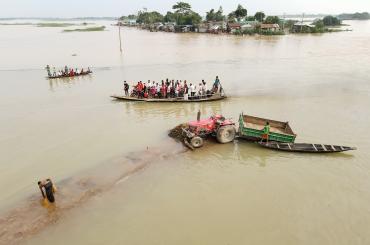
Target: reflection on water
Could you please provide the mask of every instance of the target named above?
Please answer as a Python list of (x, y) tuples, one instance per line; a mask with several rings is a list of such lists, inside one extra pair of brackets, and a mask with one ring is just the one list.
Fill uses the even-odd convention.
[(73, 77), (69, 77), (53, 79), (46, 79), (49, 81), (49, 85), (50, 91), (55, 92), (55, 89), (62, 86), (63, 87), (71, 87), (79, 83), (84, 82), (91, 82), (93, 81), (92, 76), (94, 75), (89, 74), (88, 75), (82, 76)]
[(181, 118), (186, 117), (186, 118), (193, 117), (195, 121), (197, 112), (200, 111), (202, 116), (205, 117), (219, 113), (223, 110), (223, 106), (227, 100), (221, 101), (210, 102), (196, 103), (175, 103), (177, 104), (169, 103), (162, 103), (136, 102), (124, 102), (117, 100), (112, 99), (112, 103), (116, 103), (124, 108), (124, 113), (130, 114), (134, 114), (142, 118), (155, 117), (153, 118), (162, 117), (165, 119), (169, 117)]

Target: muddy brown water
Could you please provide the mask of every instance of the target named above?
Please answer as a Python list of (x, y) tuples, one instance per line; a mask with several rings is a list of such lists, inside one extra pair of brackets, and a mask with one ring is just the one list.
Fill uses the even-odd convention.
[[(108, 31), (91, 33), (62, 33), (60, 28), (39, 28), (32, 26), (0, 26), (0, 73), (1, 77), (0, 102), (0, 237), (9, 243), (44, 244), (282, 244), (364, 244), (370, 243), (370, 168), (369, 164), (370, 86), (370, 21), (348, 22), (355, 31), (318, 35), (292, 35), (277, 37), (241, 37), (187, 34), (153, 33), (131, 29), (123, 29), (124, 53), (120, 55), (116, 30), (107, 23)], [(209, 144), (203, 149), (193, 152), (178, 152), (180, 145), (167, 138), (168, 130), (180, 123), (195, 119), (199, 109), (203, 116), (218, 112), (237, 121), (239, 112), (288, 122), (298, 135), (297, 142), (323, 143), (356, 146), (358, 150), (350, 153), (327, 155), (313, 155), (273, 152), (242, 141), (227, 145)], [(124, 103), (111, 100), (110, 95), (122, 90), (123, 80), (159, 80), (169, 78), (197, 81), (204, 79), (209, 83), (219, 74), (223, 86), (230, 98), (224, 101), (200, 104), (174, 104)], [(93, 67), (94, 75), (79, 78), (50, 81), (45, 79), (46, 72), (40, 68), (47, 64), (60, 67), (65, 65)], [(59, 185), (56, 208), (45, 208), (40, 203), (37, 179), (50, 177)], [(130, 152), (139, 152), (145, 166), (132, 174)], [(144, 154), (148, 146), (154, 155)]]

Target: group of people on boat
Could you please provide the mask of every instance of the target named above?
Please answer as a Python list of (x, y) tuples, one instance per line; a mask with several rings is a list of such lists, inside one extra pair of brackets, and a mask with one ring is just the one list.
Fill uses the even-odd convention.
[(49, 78), (66, 77), (70, 77), (88, 74), (92, 72), (91, 71), (89, 67), (85, 71), (82, 67), (81, 69), (76, 68), (74, 69), (67, 66), (64, 67), (64, 68), (57, 71), (55, 67), (51, 70), (50, 66), (48, 64), (45, 69), (47, 70), (47, 73)]
[(130, 85), (124, 80), (124, 90), (125, 96), (135, 97), (144, 99), (151, 98), (159, 99), (178, 98), (182, 98), (185, 100), (197, 99), (211, 96), (216, 93), (221, 93), (223, 92), (218, 75), (215, 80), (211, 89), (208, 89), (207, 84), (203, 79), (199, 84), (193, 83), (189, 83), (185, 80), (171, 80), (167, 79), (160, 82), (150, 81), (149, 79), (147, 83), (141, 81), (137, 82), (137, 84), (133, 86), (133, 88), (130, 92)]

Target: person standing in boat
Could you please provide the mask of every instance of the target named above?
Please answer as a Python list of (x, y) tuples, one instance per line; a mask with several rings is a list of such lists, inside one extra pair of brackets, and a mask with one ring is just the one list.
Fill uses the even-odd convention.
[(267, 143), (269, 139), (270, 129), (270, 125), (268, 121), (267, 121), (263, 129), (262, 142), (264, 139)]
[(68, 67), (66, 66), (65, 65), (64, 71), (65, 75), (68, 75), (69, 71)]
[(47, 70), (48, 76), (48, 77), (52, 77), (51, 70), (50, 72), (50, 67), (48, 64), (45, 69)]
[(56, 69), (57, 68), (53, 67), (53, 76), (56, 77), (57, 76)]
[(217, 93), (220, 85), (220, 81), (218, 76), (217, 75), (213, 85), (213, 92), (216, 93)]
[(125, 80), (124, 82), (124, 88), (125, 96), (128, 96), (129, 94), (129, 86), (127, 82)]

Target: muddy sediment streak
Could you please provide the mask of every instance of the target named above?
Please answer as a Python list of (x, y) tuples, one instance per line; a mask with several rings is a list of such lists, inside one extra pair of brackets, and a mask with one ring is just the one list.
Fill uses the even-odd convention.
[(82, 174), (55, 183), (57, 188), (56, 196), (56, 202), (53, 204), (49, 204), (42, 199), (36, 184), (35, 193), (24, 201), (21, 205), (0, 215), (0, 244), (17, 244), (29, 237), (38, 233), (47, 227), (59, 221), (67, 211), (76, 208), (86, 202), (91, 198), (110, 190), (119, 182), (129, 176), (143, 169), (151, 163), (171, 158), (184, 151), (182, 146), (171, 141), (168, 146), (160, 148), (147, 148), (146, 150), (132, 153), (122, 157), (117, 158), (109, 162)]

